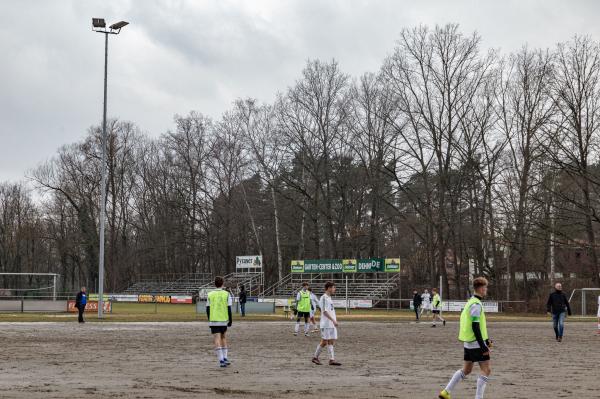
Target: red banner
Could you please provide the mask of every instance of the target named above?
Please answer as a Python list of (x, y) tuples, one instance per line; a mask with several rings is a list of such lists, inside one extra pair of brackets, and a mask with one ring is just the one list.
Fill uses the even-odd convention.
[(191, 304), (192, 302), (192, 296), (171, 296), (171, 303), (174, 304)]
[[(98, 301), (88, 301), (85, 308), (85, 312), (98, 312)], [(67, 308), (68, 312), (78, 313), (78, 309), (75, 307), (76, 301), (74, 300), (69, 300), (67, 303)], [(112, 306), (111, 302), (105, 301), (103, 303), (103, 311), (109, 314), (112, 310)]]

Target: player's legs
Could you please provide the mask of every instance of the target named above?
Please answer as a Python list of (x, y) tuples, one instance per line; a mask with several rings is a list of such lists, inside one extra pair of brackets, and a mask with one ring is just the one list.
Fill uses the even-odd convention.
[(221, 345), (224, 363), (225, 362), (228, 366), (230, 363), (228, 359), (228, 346), (226, 337), (226, 333), (225, 332), (219, 335), (221, 335)]
[(473, 362), (465, 361), (462, 369), (456, 371), (451, 378), (443, 391), (437, 396), (441, 399), (445, 399), (450, 398), (450, 394), (456, 385), (461, 381), (465, 379), (472, 372), (473, 366)]
[(225, 364), (223, 360), (222, 341), (221, 333), (217, 332), (213, 332), (213, 339), (215, 350), (216, 355), (220, 366), (225, 368)]
[(341, 365), (340, 363), (335, 360), (335, 356), (334, 347), (336, 340), (337, 339), (330, 339), (328, 340), (327, 341), (327, 346), (329, 357), (329, 365), (337, 366)]
[(420, 311), (419, 307), (414, 307), (415, 317), (416, 315), (416, 321), (419, 321), (419, 309)]
[(323, 339), (321, 339), (315, 351), (312, 361), (314, 363), (319, 365), (322, 363), (319, 361), (319, 357), (322, 351), (327, 345), (327, 340)]
[(304, 312), (304, 332), (305, 336), (308, 336), (310, 326), (309, 321), (309, 319), (310, 313), (306, 312), (305, 314)]
[(301, 312), (298, 312), (295, 326), (294, 335), (297, 335), (299, 331), (300, 325), (300, 321), (302, 317), (301, 314)]
[(483, 361), (479, 363), (481, 373), (477, 380), (477, 387), (475, 399), (483, 399), (486, 386), (489, 380), (489, 376), (491, 375), (491, 365), (489, 360), (487, 361)]

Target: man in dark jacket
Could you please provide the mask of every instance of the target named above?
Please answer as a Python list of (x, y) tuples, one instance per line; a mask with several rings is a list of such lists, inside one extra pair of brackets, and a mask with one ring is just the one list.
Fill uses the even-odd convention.
[(87, 302), (87, 298), (86, 289), (85, 287), (81, 287), (81, 291), (77, 294), (76, 299), (75, 307), (78, 309), (78, 319), (79, 323), (84, 323), (83, 313), (84, 313)]
[(245, 318), (245, 307), (247, 300), (247, 293), (246, 293), (244, 285), (241, 285), (240, 288), (239, 296), (238, 300), (239, 300), (241, 316)]
[(564, 329), (564, 321), (567, 314), (571, 316), (571, 309), (567, 297), (563, 292), (561, 283), (555, 283), (555, 291), (550, 294), (547, 303), (547, 312), (552, 315), (554, 331), (555, 331), (557, 341), (561, 343)]
[(417, 323), (419, 320), (420, 307), (422, 303), (422, 298), (420, 294), (419, 294), (417, 290), (413, 290), (413, 307), (415, 312), (416, 318)]

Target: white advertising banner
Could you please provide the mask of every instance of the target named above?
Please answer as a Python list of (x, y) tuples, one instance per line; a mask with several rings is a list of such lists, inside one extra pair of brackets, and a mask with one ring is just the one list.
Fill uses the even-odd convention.
[(122, 294), (108, 294), (108, 300), (116, 302), (138, 302), (138, 295)]
[(245, 269), (262, 269), (263, 260), (261, 255), (251, 255), (249, 256), (236, 256), (236, 270)]
[[(442, 301), (442, 311), (449, 312), (461, 312), (465, 305), (466, 305), (467, 301)], [(485, 312), (492, 313), (499, 313), (499, 307), (498, 302), (494, 301), (482, 301), (483, 307)], [(413, 303), (412, 299), (410, 303), (410, 308), (414, 310)]]

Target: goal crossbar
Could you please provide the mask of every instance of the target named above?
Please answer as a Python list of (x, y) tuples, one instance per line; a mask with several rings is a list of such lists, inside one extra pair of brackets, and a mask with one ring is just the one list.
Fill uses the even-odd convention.
[(17, 291), (35, 291), (48, 289), (52, 288), (53, 292), (52, 293), (52, 297), (54, 301), (56, 298), (56, 288), (57, 278), (61, 275), (56, 273), (26, 273), (20, 272), (22, 273), (4, 272), (0, 272), (0, 276), (47, 276), (53, 278), (53, 285), (48, 287), (33, 289), (11, 289)]

